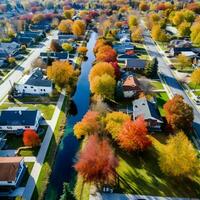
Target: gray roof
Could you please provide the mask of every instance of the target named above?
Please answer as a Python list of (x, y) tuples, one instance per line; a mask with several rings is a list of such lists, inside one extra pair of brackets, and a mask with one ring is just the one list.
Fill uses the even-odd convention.
[(52, 82), (46, 78), (44, 78), (42, 70), (40, 68), (36, 68), (35, 70), (28, 79), (25, 83), (27, 85), (37, 86), (50, 87), (52, 86)]
[(136, 118), (140, 116), (143, 116), (145, 120), (146, 119), (155, 119), (161, 123), (162, 123), (162, 119), (158, 110), (154, 102), (148, 100), (144, 97), (133, 101), (132, 103), (133, 105), (133, 114), (134, 118)]
[(128, 58), (130, 59), (126, 59), (126, 66), (129, 68), (137, 68), (144, 69), (146, 65), (146, 61), (141, 59), (135, 58)]
[(38, 110), (20, 110), (13, 109), (15, 110), (1, 110), (0, 113), (0, 126), (17, 126), (24, 125), (22, 126), (31, 125), (35, 125), (37, 115), (38, 111)]

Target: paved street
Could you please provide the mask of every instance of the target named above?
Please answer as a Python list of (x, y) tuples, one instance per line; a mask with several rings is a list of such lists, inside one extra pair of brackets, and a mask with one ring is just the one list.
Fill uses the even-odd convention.
[(193, 108), (194, 114), (194, 121), (193, 125), (198, 135), (196, 139), (196, 141), (199, 145), (200, 148), (200, 114), (193, 102), (192, 102), (186, 94), (185, 92), (176, 79), (171, 71), (170, 67), (168, 65), (164, 59), (164, 57), (158, 50), (154, 42), (150, 36), (150, 35), (149, 31), (145, 31), (144, 36), (144, 42), (147, 48), (148, 53), (153, 57), (155, 57), (158, 59), (159, 69), (163, 79), (167, 85), (173, 95), (178, 94), (182, 95), (187, 103)]
[(29, 70), (31, 67), (31, 63), (39, 56), (41, 52), (45, 51), (49, 48), (51, 40), (53, 39), (57, 39), (57, 31), (52, 31), (50, 36), (48, 36), (46, 41), (43, 44), (45, 45), (41, 48), (35, 48), (33, 51), (23, 63), (16, 69), (15, 70), (0, 86), (0, 100), (1, 100), (7, 95), (9, 90), (11, 89), (11, 85), (12, 85), (20, 80), (23, 75), (24, 70)]

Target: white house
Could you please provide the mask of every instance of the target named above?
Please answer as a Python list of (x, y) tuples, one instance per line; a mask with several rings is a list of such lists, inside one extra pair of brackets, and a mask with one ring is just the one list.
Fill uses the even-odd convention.
[(41, 114), (40, 111), (36, 110), (27, 110), (27, 108), (19, 107), (12, 107), (14, 108), (9, 108), (5, 110), (1, 110), (0, 113), (0, 130), (8, 131), (12, 132), (15, 131), (15, 133), (19, 133), (16, 131), (22, 131), (26, 129), (30, 129), (37, 130), (40, 123), (41, 118)]
[(0, 157), (0, 188), (10, 188), (10, 189), (18, 187), (21, 181), (23, 176), (26, 169), (26, 168), (23, 157)]
[(48, 80), (46, 76), (43, 75), (42, 69), (38, 68), (35, 68), (29, 75), (25, 75), (21, 80), (20, 82), (15, 84), (15, 95), (47, 95), (51, 93), (53, 89), (52, 82), (53, 81)]

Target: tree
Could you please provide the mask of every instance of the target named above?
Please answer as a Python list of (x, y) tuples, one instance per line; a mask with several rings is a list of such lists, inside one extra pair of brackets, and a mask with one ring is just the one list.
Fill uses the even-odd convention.
[(45, 63), (41, 57), (39, 57), (35, 59), (31, 64), (31, 65), (33, 68), (37, 68), (37, 67), (42, 69), (46, 69), (47, 68), (47, 64)]
[(188, 22), (185, 21), (183, 22), (178, 26), (178, 29), (180, 36), (184, 37), (182, 36), (189, 36), (191, 32), (190, 30), (191, 24)]
[(62, 45), (62, 49), (66, 51), (71, 52), (73, 50), (73, 46), (71, 44), (67, 43), (63, 43)]
[(180, 25), (184, 20), (184, 18), (185, 20), (184, 15), (182, 11), (179, 11), (175, 12), (175, 13), (172, 19), (173, 24), (176, 26)]
[(122, 129), (119, 133), (117, 137), (118, 142), (121, 148), (125, 150), (130, 152), (138, 150), (140, 151), (144, 150), (151, 145), (151, 141), (150, 140), (147, 136), (148, 132), (146, 125), (146, 123), (143, 117), (139, 117), (134, 121), (129, 120), (124, 122)]
[(68, 34), (72, 32), (72, 27), (73, 21), (71, 20), (62, 20), (58, 26), (58, 30), (63, 33), (68, 33)]
[(99, 48), (98, 53), (96, 55), (96, 60), (99, 62), (115, 62), (117, 58), (117, 54), (115, 50), (111, 47), (107, 45), (105, 46), (101, 46), (103, 47)]
[(62, 48), (60, 45), (57, 40), (53, 39), (51, 40), (50, 49), (52, 51), (59, 52), (63, 49)]
[(194, 22), (195, 18), (195, 13), (193, 11), (189, 10), (187, 10), (187, 9), (183, 11), (184, 17), (186, 21), (191, 23)]
[(44, 15), (42, 14), (34, 14), (32, 18), (32, 22), (35, 24), (36, 24), (40, 22), (43, 20), (44, 20)]
[(183, 70), (184, 68), (188, 68), (192, 67), (192, 63), (191, 59), (183, 54), (179, 54), (176, 58), (176, 62), (179, 69)]
[[(99, 139), (96, 135), (91, 135), (93, 136), (89, 136), (88, 140), (83, 149), (80, 153), (78, 161), (74, 166), (76, 170), (83, 178), (85, 182), (93, 183), (99, 185), (107, 184), (111, 184), (114, 183), (115, 177), (115, 170), (118, 165), (118, 160), (115, 156), (107, 140), (103, 139)], [(91, 166), (92, 163), (92, 168)]]
[(197, 22), (193, 24), (191, 28), (191, 32), (190, 36), (193, 43), (197, 45), (200, 45), (200, 22)]
[(168, 40), (166, 33), (165, 34), (164, 30), (161, 29), (160, 25), (155, 25), (152, 27), (151, 34), (153, 39), (157, 41), (164, 42)]
[(138, 20), (137, 19), (138, 17), (134, 15), (130, 15), (128, 18), (128, 21), (129, 27), (137, 26), (138, 24)]
[(86, 30), (85, 22), (81, 20), (78, 20), (74, 21), (74, 22), (72, 26), (72, 33), (78, 37), (79, 37), (85, 34), (85, 28)]
[(106, 128), (105, 126), (106, 132), (107, 130), (110, 135), (111, 133), (112, 138), (116, 140), (117, 140), (117, 137), (119, 133), (122, 129), (123, 125), (123, 123), (129, 120), (130, 120), (130, 116), (122, 112), (111, 112), (106, 115), (105, 120)]
[(180, 132), (175, 135), (170, 137), (168, 140), (166, 145), (161, 149), (159, 159), (159, 165), (162, 171), (168, 175), (175, 176), (184, 176), (186, 177), (196, 171), (196, 170), (199, 166), (199, 162), (197, 158), (197, 153), (192, 144), (183, 132)]
[(148, 62), (148, 63), (145, 68), (144, 72), (146, 76), (146, 77), (151, 78), (155, 78), (157, 76), (158, 66), (158, 62), (156, 58), (153, 58), (153, 60)]
[(23, 142), (25, 146), (27, 146), (36, 147), (40, 145), (41, 141), (38, 135), (35, 131), (31, 129), (28, 129), (24, 131), (23, 136)]
[(75, 200), (75, 198), (72, 191), (71, 191), (69, 183), (65, 182), (64, 181), (63, 188), (63, 194), (61, 195), (59, 200)]
[(68, 10), (64, 10), (63, 13), (64, 17), (67, 19), (72, 19), (72, 18), (74, 14), (74, 10), (72, 9)]
[(139, 4), (139, 8), (141, 11), (145, 11), (149, 10), (150, 7), (149, 6), (146, 2), (142, 2)]
[(132, 41), (135, 42), (140, 42), (141, 41), (143, 36), (141, 35), (143, 35), (143, 31), (141, 27), (137, 26), (139, 27), (135, 27), (132, 32), (131, 37)]
[(116, 82), (114, 77), (111, 76), (106, 73), (100, 76), (96, 76), (90, 83), (90, 86), (91, 92), (98, 96), (100, 96), (104, 99), (106, 98), (110, 99), (111, 97), (111, 100), (114, 96)]
[(195, 86), (200, 85), (200, 68), (199, 68), (195, 70), (194, 70), (191, 76), (191, 81), (194, 85), (195, 83)]
[(97, 76), (102, 76), (100, 75), (107, 74), (111, 76), (111, 77), (115, 77), (115, 74), (113, 66), (109, 63), (105, 62), (100, 62), (96, 64), (95, 64), (91, 70), (90, 69), (89, 78), (90, 83), (91, 83), (93, 79)]
[(87, 47), (83, 46), (79, 46), (77, 50), (78, 53), (84, 55), (86, 54), (88, 50)]
[(198, 14), (200, 14), (200, 4), (198, 2), (195, 2), (187, 4), (186, 8), (193, 11), (194, 12)]
[(166, 119), (169, 124), (173, 129), (178, 130), (188, 130), (192, 127), (193, 117), (193, 109), (186, 103), (184, 101), (183, 97), (179, 95), (175, 95), (172, 99), (168, 100), (164, 105), (164, 110), (166, 114)]
[(75, 124), (74, 129), (74, 133), (77, 138), (80, 139), (82, 136), (89, 135), (96, 133), (97, 133), (100, 128), (100, 122), (99, 124), (100, 117), (98, 112), (94, 111), (89, 111), (84, 115), (83, 119), (79, 122)]
[(115, 74), (116, 79), (119, 79), (120, 77), (120, 71), (119, 66), (117, 61), (113, 62), (111, 62), (109, 63), (113, 66)]
[(93, 50), (95, 54), (98, 52), (99, 48), (107, 44), (107, 41), (105, 39), (101, 38), (99, 38), (98, 40), (97, 38), (97, 42), (96, 40), (95, 46)]
[(76, 76), (76, 72), (70, 64), (66, 61), (54, 61), (51, 66), (50, 65), (47, 69), (47, 77), (60, 87), (62, 88), (67, 86), (72, 86), (73, 84), (74, 79)]

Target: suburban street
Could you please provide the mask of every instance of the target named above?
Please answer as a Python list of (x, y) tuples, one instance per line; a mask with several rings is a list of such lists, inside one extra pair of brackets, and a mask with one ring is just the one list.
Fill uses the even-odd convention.
[(193, 109), (194, 115), (194, 119), (193, 126), (197, 134), (196, 142), (197, 142), (199, 148), (200, 146), (200, 114), (196, 107), (192, 101), (187, 95), (184, 90), (174, 76), (170, 68), (166, 62), (163, 55), (159, 52), (155, 44), (150, 35), (149, 31), (145, 30), (144, 37), (144, 44), (146, 45), (147, 49), (148, 52), (150, 56), (155, 57), (158, 59), (159, 71), (164, 81), (167, 85), (172, 95), (178, 94), (183, 96), (186, 103), (187, 102)]
[(15, 68), (13, 72), (0, 86), (0, 92), (1, 90), (0, 96), (0, 100), (1, 100), (7, 95), (13, 84), (19, 81), (23, 75), (23, 73), (25, 70), (29, 70), (31, 67), (32, 62), (41, 54), (39, 53), (46, 51), (49, 47), (50, 43), (52, 39), (57, 39), (57, 35), (58, 31), (53, 31), (52, 30), (51, 35), (47, 36), (46, 40), (43, 44), (42, 42), (43, 46), (42, 48), (34, 48), (30, 55), (28, 55), (28, 57), (16, 70)]

